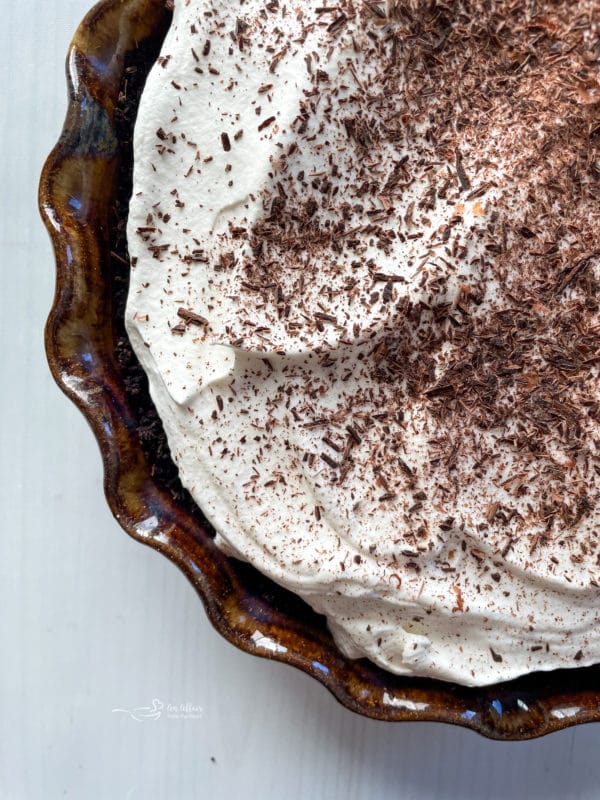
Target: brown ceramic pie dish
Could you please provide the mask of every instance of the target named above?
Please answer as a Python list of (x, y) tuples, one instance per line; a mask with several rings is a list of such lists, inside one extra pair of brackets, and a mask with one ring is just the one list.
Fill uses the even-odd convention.
[(424, 720), (459, 724), (494, 739), (530, 739), (576, 724), (600, 720), (600, 666), (535, 674), (486, 688), (468, 688), (444, 682), (396, 677), (363, 660), (351, 661), (339, 653), (322, 619), (300, 600), (269, 581), (252, 568), (224, 556), (214, 545), (212, 531), (177, 479), (156, 414), (149, 398), (145, 378), (129, 347), (122, 319), (129, 272), (124, 229), (131, 176), (131, 136), (137, 100), (149, 68), (157, 55), (171, 16), (166, 0), (103, 0), (88, 14), (76, 34), (68, 54), (69, 105), (63, 133), (45, 165), (40, 184), (40, 209), (54, 246), (57, 265), (56, 295), (46, 329), (47, 355), (55, 380), (88, 419), (99, 443), (104, 461), (106, 497), (116, 518), (127, 533), (171, 558), (194, 584), (217, 631), (244, 651), (292, 664), (322, 682), (347, 708), (366, 716), (387, 721)]

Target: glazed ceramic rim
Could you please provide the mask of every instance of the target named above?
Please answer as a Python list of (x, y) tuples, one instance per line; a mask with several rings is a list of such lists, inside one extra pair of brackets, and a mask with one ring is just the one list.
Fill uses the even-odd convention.
[(56, 382), (90, 422), (103, 456), (105, 496), (115, 517), (128, 535), (166, 555), (185, 573), (202, 599), (211, 623), (222, 636), (244, 651), (295, 666), (323, 683), (344, 706), (364, 716), (389, 721), (438, 721), (464, 726), (496, 740), (526, 740), (577, 724), (600, 720), (599, 668), (579, 668), (532, 675), (495, 686), (472, 689), (444, 682), (399, 677), (383, 671), (365, 660), (353, 661), (342, 656), (324, 627), (280, 610), (252, 590), (252, 577), (246, 578), (216, 548), (210, 535), (153, 480), (136, 435), (134, 418), (117, 365), (110, 356), (112, 325), (102, 280), (109, 258), (106, 230), (119, 156), (113, 117), (127, 53), (147, 38), (164, 31), (169, 19), (164, 0), (103, 0), (88, 13), (75, 34), (67, 55), (68, 109), (62, 135), (47, 160), (40, 181), (39, 206), (54, 247), (57, 268), (56, 293), (45, 331), (47, 359)]

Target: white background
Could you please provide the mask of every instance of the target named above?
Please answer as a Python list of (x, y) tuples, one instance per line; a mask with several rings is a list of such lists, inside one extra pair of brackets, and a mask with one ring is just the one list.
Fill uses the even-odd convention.
[[(103, 497), (100, 457), (93, 437), (82, 417), (53, 384), (45, 362), (42, 333), (54, 286), (53, 256), (36, 210), (37, 179), (44, 159), (59, 134), (66, 104), (63, 61), (71, 35), (92, 0), (0, 0), (0, 125), (3, 154), (0, 158), (0, 375), (0, 800), (127, 798), (254, 798), (407, 800), (505, 798), (598, 798), (600, 794), (600, 726), (584, 726), (529, 743), (502, 744), (487, 741), (470, 732), (435, 724), (385, 724), (362, 719), (341, 708), (322, 686), (292, 668), (241, 654), (213, 631), (191, 586), (165, 558), (127, 538), (110, 515)], [(111, 709), (150, 706), (155, 697), (166, 704), (201, 706), (200, 718), (137, 721)]]

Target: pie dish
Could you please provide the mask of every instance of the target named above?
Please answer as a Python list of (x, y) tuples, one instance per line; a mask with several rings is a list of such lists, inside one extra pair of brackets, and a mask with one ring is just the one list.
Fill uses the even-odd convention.
[(252, 568), (224, 556), (214, 544), (212, 531), (177, 479), (143, 377), (128, 346), (122, 319), (128, 271), (124, 232), (131, 163), (131, 129), (135, 114), (135, 101), (148, 68), (155, 59), (171, 15), (162, 0), (105, 0), (89, 13), (76, 34), (68, 56), (70, 100), (64, 131), (44, 170), (40, 188), (41, 211), (53, 241), (58, 266), (57, 293), (46, 331), (47, 357), (56, 380), (87, 417), (99, 442), (104, 458), (106, 495), (114, 515), (128, 534), (166, 554), (186, 573), (202, 598), (212, 622), (220, 633), (245, 651), (293, 664), (322, 682), (348, 709), (383, 720), (432, 720), (464, 725), (494, 739), (528, 739), (574, 724), (598, 720), (597, 667), (533, 674), (507, 683), (476, 689), (431, 680), (395, 677), (364, 660), (348, 660), (337, 650), (323, 620), (299, 599), (275, 585)]

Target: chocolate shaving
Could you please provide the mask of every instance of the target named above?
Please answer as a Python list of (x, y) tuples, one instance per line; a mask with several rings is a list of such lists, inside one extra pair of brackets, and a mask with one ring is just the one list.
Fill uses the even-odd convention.
[(177, 312), (178, 316), (183, 319), (186, 323), (193, 324), (199, 326), (209, 326), (209, 321), (205, 318), (198, 314), (190, 310), (183, 308), (179, 308)]

